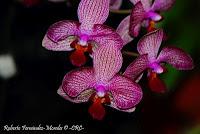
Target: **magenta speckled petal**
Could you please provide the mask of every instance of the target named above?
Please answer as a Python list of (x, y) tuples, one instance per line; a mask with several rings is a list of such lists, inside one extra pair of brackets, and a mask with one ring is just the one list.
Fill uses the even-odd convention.
[(161, 44), (163, 36), (163, 30), (161, 29), (157, 30), (156, 30), (148, 34), (147, 34), (141, 38), (139, 42), (138, 41), (137, 49), (140, 54), (140, 55), (147, 54), (148, 54), (149, 61), (150, 60), (155, 60), (157, 56), (159, 48)]
[(144, 11), (148, 11), (150, 9), (152, 2), (151, 4), (151, 0), (129, 0), (135, 5), (139, 2), (141, 2), (143, 6), (143, 8), (146, 10)]
[(86, 90), (80, 93), (77, 97), (73, 98), (69, 96), (63, 91), (62, 87), (60, 87), (57, 91), (58, 94), (65, 99), (74, 103), (80, 103), (87, 102), (93, 93), (95, 93), (95, 90), (91, 89)]
[(143, 94), (141, 89), (139, 85), (131, 80), (132, 79), (129, 79), (120, 75), (115, 75), (111, 80), (109, 83), (108, 88), (109, 86), (109, 91), (110, 91), (113, 97), (113, 103), (115, 103), (118, 108), (124, 110), (130, 109), (134, 107), (140, 102), (142, 98), (142, 94)]
[(66, 74), (63, 80), (61, 88), (62, 88), (65, 93), (69, 96), (73, 98), (78, 96), (82, 92), (94, 86), (95, 80), (94, 73), (92, 68), (79, 68), (81, 69), (74, 70)]
[(173, 47), (166, 47), (164, 48), (163, 48), (159, 55), (157, 59), (160, 62), (166, 62), (170, 64), (175, 68), (179, 70), (188, 70), (193, 69), (194, 65), (193, 67), (193, 61), (191, 57), (185, 52), (183, 50), (179, 48)]
[(137, 37), (140, 31), (141, 24), (143, 21), (145, 17), (145, 13), (146, 13), (143, 7), (141, 2), (138, 2), (132, 10), (130, 18), (130, 30), (131, 34), (135, 37)]
[(82, 33), (90, 34), (87, 32), (91, 31), (95, 23), (96, 24), (103, 24), (106, 20), (109, 14), (109, 0), (81, 0), (79, 4), (78, 10), (78, 14), (79, 20), (81, 24), (81, 29)]
[(148, 68), (149, 61), (148, 60), (148, 56), (145, 54), (140, 56), (136, 59), (128, 66), (123, 75), (134, 80), (136, 80), (142, 72)]
[(116, 31), (121, 37), (123, 41), (123, 46), (129, 43), (133, 40), (133, 36), (132, 38), (129, 34), (130, 20), (130, 16), (126, 16), (128, 17), (124, 18), (118, 26), (116, 30)]
[(175, 0), (155, 0), (151, 8), (153, 11), (165, 11), (171, 8), (175, 2)]
[(122, 3), (122, 0), (110, 0), (110, 9), (113, 10), (117, 10), (121, 7)]
[(43, 40), (42, 45), (44, 47), (49, 50), (60, 51), (69, 51), (73, 49), (70, 46), (70, 44), (76, 39), (75, 36), (77, 36), (79, 32), (78, 28), (80, 24), (77, 22), (73, 21), (69, 21), (65, 20), (67, 21), (61, 21), (56, 23), (51, 26), (50, 27), (47, 32)]
[(73, 21), (63, 20), (65, 21), (61, 21), (57, 22), (51, 26), (50, 27), (47, 32), (47, 34), (46, 34), (48, 38), (52, 40), (53, 42), (57, 42), (62, 40), (69, 36), (73, 36), (78, 35), (79, 31), (78, 29), (80, 25), (78, 22), (74, 21)]
[(99, 47), (94, 53), (93, 56), (93, 63), (95, 74), (97, 81), (101, 82), (106, 83), (117, 73), (118, 73), (122, 65), (122, 56), (121, 51), (117, 48), (116, 48), (114, 44), (110, 44), (112, 45), (103, 46)]
[(74, 49), (69, 45), (76, 39), (75, 35), (74, 37), (67, 37), (67, 38), (57, 42), (54, 42), (51, 40), (45, 35), (45, 36), (42, 42), (42, 46), (49, 50), (58, 51), (70, 51)]
[(115, 102), (112, 96), (110, 96), (111, 103), (109, 104), (111, 105), (107, 105), (113, 108), (122, 112), (126, 112), (130, 113), (135, 111), (136, 107), (131, 108), (127, 109), (122, 109), (118, 108), (118, 107)]
[(110, 45), (113, 44), (120, 49), (121, 49), (123, 45), (123, 41), (118, 33), (113, 29), (105, 25), (100, 25), (96, 24), (98, 25), (94, 25), (93, 31), (93, 35), (90, 36), (90, 39), (94, 41), (98, 44), (98, 46), (106, 45)]

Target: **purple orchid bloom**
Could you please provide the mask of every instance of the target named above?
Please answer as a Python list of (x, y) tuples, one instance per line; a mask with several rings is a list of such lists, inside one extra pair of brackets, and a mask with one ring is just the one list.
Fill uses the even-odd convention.
[(134, 4), (135, 5), (133, 9), (132, 9), (130, 21), (130, 29), (132, 36), (137, 37), (139, 34), (140, 30), (142, 26), (146, 27), (148, 32), (155, 30), (155, 22), (161, 21), (162, 17), (160, 14), (160, 12), (166, 11), (172, 7), (172, 6), (175, 2), (175, 0), (155, 0), (152, 4), (152, 0), (131, 0)]
[(89, 112), (93, 118), (100, 120), (104, 118), (105, 112), (103, 105), (107, 105), (118, 110), (126, 112), (132, 112), (135, 110), (135, 106), (139, 103), (142, 97), (142, 91), (139, 85), (130, 79), (116, 73), (118, 73), (122, 65), (122, 55), (120, 51), (116, 48), (114, 44), (111, 45), (99, 47), (93, 55), (93, 68), (85, 68), (83, 67), (79, 69), (70, 72), (66, 74), (63, 80), (62, 84), (58, 90), (58, 94), (65, 98), (65, 99), (75, 103), (79, 103), (86, 102), (90, 100), (93, 102), (89, 109)]
[(113, 44), (121, 50), (123, 42), (119, 35), (115, 32), (115, 30), (102, 24), (105, 22), (109, 14), (109, 1), (107, 0), (81, 0), (79, 4), (78, 10), (78, 14), (79, 22), (67, 20), (61, 21), (54, 24), (49, 28), (43, 40), (42, 44), (46, 49), (56, 51), (70, 51), (74, 50), (71, 55), (70, 59), (73, 65), (80, 66), (81, 66), (86, 62), (86, 58), (85, 54), (86, 52), (90, 54), (94, 51), (95, 48), (100, 46), (103, 45), (108, 45)]
[(148, 74), (149, 86), (152, 91), (158, 92), (160, 93), (166, 91), (166, 87), (163, 81), (161, 81), (157, 75), (162, 73), (166, 71), (162, 63), (166, 63), (170, 64), (175, 68), (179, 70), (188, 70), (193, 69), (193, 61), (191, 57), (189, 55), (179, 48), (169, 46), (165, 47), (161, 50), (159, 54), (158, 53), (163, 37), (163, 31), (162, 29), (158, 29), (142, 37), (138, 43), (137, 48), (140, 55), (136, 60), (129, 65), (124, 73), (124, 75), (135, 80), (144, 70), (148, 69)]

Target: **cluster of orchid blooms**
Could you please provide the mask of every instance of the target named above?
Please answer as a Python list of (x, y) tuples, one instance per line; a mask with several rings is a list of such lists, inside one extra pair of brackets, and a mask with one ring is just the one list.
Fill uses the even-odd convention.
[[(137, 82), (142, 78), (144, 70), (148, 71), (147, 75), (149, 83), (149, 88), (153, 91), (160, 93), (166, 91), (166, 87), (163, 81), (157, 76), (165, 71), (164, 63), (170, 64), (175, 68), (181, 70), (188, 70), (193, 68), (193, 62), (191, 57), (181, 49), (174, 47), (168, 46), (159, 51), (160, 46), (162, 42), (164, 34), (163, 29), (155, 29), (155, 23), (162, 19), (160, 12), (168, 10), (173, 4), (175, 0), (130, 0), (133, 4), (132, 13), (121, 22), (116, 30), (103, 24), (109, 16), (109, 9), (119, 9), (122, 3), (122, 0), (81, 0), (79, 4), (77, 12), (79, 21), (66, 20), (55, 23), (49, 28), (43, 40), (42, 44), (46, 49), (56, 51), (71, 51), (70, 59), (72, 64), (81, 68), (70, 71), (65, 75), (61, 85), (58, 90), (58, 94), (70, 101), (76, 103), (91, 101), (92, 103), (88, 110), (92, 117), (99, 120), (103, 119), (105, 115), (105, 106), (109, 106), (120, 111), (129, 112), (133, 112), (137, 104), (141, 101), (143, 94), (141, 87)], [(122, 66), (123, 60), (121, 51), (124, 46), (132, 41), (136, 37), (141, 34), (140, 29), (145, 28), (147, 32), (139, 41), (137, 45), (138, 56), (127, 68), (124, 73), (119, 73)], [(93, 67), (82, 67), (85, 63), (87, 59), (86, 53), (93, 59)]]

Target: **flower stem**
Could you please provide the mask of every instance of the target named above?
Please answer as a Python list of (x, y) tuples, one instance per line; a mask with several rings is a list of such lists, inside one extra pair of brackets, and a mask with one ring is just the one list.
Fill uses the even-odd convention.
[(110, 11), (111, 13), (122, 14), (130, 14), (131, 13), (131, 9), (119, 10), (115, 10), (111, 9)]
[(123, 51), (122, 54), (130, 56), (138, 57), (140, 55), (138, 53), (126, 51)]

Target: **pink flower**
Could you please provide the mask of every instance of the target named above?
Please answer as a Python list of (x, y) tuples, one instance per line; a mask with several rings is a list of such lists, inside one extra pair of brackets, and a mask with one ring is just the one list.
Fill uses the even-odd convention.
[(82, 0), (79, 4), (78, 10), (78, 14), (79, 22), (67, 20), (61, 21), (54, 24), (49, 28), (43, 40), (42, 44), (46, 49), (56, 51), (70, 51), (74, 50), (71, 55), (70, 59), (72, 63), (73, 64), (77, 66), (81, 66), (86, 62), (86, 58), (85, 54), (86, 52), (91, 54), (94, 49), (99, 46), (102, 45), (108, 45), (113, 44), (120, 49), (121, 49), (123, 42), (119, 35), (115, 32), (115, 30), (104, 25), (102, 25), (106, 20), (109, 14), (109, 1), (107, 0)]
[(162, 17), (159, 13), (167, 10), (172, 7), (173, 3), (174, 5), (175, 0), (155, 0), (152, 4), (151, 0), (131, 0), (135, 5), (136, 6), (132, 9), (130, 21), (130, 28), (131, 34), (135, 37), (137, 37), (139, 34), (140, 30), (142, 26), (147, 27), (147, 29), (149, 32), (155, 30), (155, 26), (154, 28), (155, 22), (161, 21)]
[(86, 102), (91, 99), (92, 103), (89, 109), (89, 112), (93, 118), (100, 120), (104, 118), (105, 112), (104, 105), (107, 105), (121, 111), (129, 112), (133, 112), (135, 110), (135, 106), (139, 103), (142, 97), (142, 91), (139, 85), (130, 79), (116, 73), (118, 73), (122, 65), (122, 57), (121, 53), (115, 45), (111, 43), (111, 45), (99, 47), (93, 55), (93, 68), (81, 68), (70, 72), (66, 74), (63, 80), (62, 84), (58, 90), (58, 94), (70, 101), (75, 103), (79, 103)]
[(167, 89), (163, 81), (161, 81), (157, 75), (162, 73), (166, 71), (162, 63), (166, 63), (170, 64), (175, 68), (179, 70), (189, 70), (193, 68), (193, 62), (191, 57), (186, 53), (182, 50), (178, 48), (169, 46), (165, 47), (158, 53), (163, 37), (163, 31), (164, 30), (161, 29), (151, 32), (143, 37), (142, 37), (138, 43), (137, 48), (140, 55), (137, 59), (128, 66), (124, 74), (126, 76), (130, 78), (136, 79), (144, 70), (148, 69), (148, 74), (149, 86), (153, 91), (158, 92), (163, 92)]

